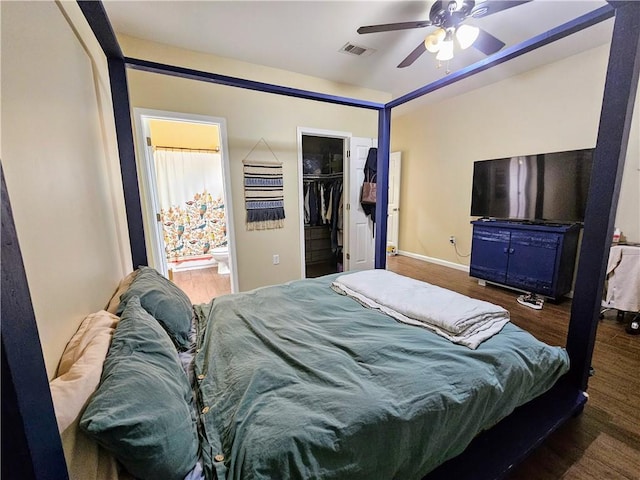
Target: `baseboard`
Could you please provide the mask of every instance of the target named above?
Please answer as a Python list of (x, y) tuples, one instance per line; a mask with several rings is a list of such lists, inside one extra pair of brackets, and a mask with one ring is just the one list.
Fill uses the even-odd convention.
[(469, 266), (448, 261), (436, 258), (405, 251), (399, 249), (398, 254), (419, 260), (440, 265), (458, 270), (463, 271), (468, 273), (470, 269)]

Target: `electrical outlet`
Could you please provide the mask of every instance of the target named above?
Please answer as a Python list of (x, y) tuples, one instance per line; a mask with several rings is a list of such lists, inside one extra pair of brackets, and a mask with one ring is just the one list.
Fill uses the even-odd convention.
[(278, 265), (280, 262), (279, 256), (278, 254), (274, 254), (273, 257), (273, 263), (274, 265)]
[(456, 240), (455, 236), (450, 236), (449, 241), (452, 245), (456, 245)]

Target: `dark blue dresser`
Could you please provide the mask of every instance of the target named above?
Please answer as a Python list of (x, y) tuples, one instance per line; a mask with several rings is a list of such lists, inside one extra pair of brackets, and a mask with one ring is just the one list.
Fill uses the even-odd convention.
[(571, 291), (580, 228), (581, 224), (559, 224), (518, 222), (491, 220), (472, 221), (473, 229), (470, 275), (476, 278), (534, 293), (556, 300)]

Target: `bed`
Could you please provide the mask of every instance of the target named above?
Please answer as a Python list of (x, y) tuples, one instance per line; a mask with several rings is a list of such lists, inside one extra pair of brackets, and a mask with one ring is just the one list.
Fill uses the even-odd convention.
[[(113, 333), (100, 378), (84, 407), (76, 410), (75, 435), (95, 441), (94, 453), (115, 457), (106, 476), (97, 473), (95, 478), (112, 478), (118, 464), (137, 478), (269, 479), (273, 478), (356, 479), (419, 479), (463, 450), (482, 431), (491, 427), (518, 407), (548, 390), (570, 367), (565, 349), (546, 345), (508, 321), (508, 313), (499, 307), (382, 270), (301, 280), (217, 298), (206, 304), (191, 306), (182, 291), (151, 268), (141, 267), (128, 285), (122, 286), (109, 308), (117, 313), (104, 320)], [(341, 289), (353, 276), (379, 274), (383, 284), (398, 276), (399, 288), (431, 289), (429, 296), (445, 295), (450, 303), (439, 301), (437, 308), (447, 314), (468, 300), (474, 312), (499, 328), (473, 347), (453, 341), (427, 325), (407, 324)], [(398, 297), (390, 285), (383, 294)], [(57, 414), (60, 404), (52, 387)]]
[[(567, 387), (557, 392), (555, 386), (545, 395), (547, 401), (540, 404), (537, 399), (529, 403), (529, 422), (519, 422), (520, 429), (505, 429), (505, 425), (519, 410), (482, 435), (500, 430), (501, 434), (482, 451), (496, 453), (490, 464), (499, 456), (507, 466), (527, 452), (584, 406), (606, 265), (606, 255), (611, 237), (638, 78), (638, 3), (610, 1), (609, 5), (536, 37), (434, 83), (383, 105), (300, 90), (124, 57), (101, 2), (78, 2), (104, 53), (109, 68), (132, 255), (131, 266), (146, 264), (145, 237), (141, 219), (135, 156), (126, 79), (126, 68), (132, 68), (237, 87), (376, 110), (379, 116), (379, 183), (386, 186), (391, 116), (393, 108), (524, 54), (611, 17), (615, 9), (615, 21), (611, 50), (617, 54), (609, 57), (593, 175), (597, 180), (590, 188), (589, 200), (566, 345), (571, 357), (571, 371), (563, 377)], [(48, 396), (47, 378), (42, 356), (33, 307), (3, 174), (2, 270), (3, 318), (16, 320), (3, 322), (3, 380), (7, 378), (7, 395), (2, 397), (15, 415), (7, 416), (5, 424), (13, 439), (9, 467), (32, 471), (41, 476), (66, 477), (66, 468)], [(384, 269), (386, 241), (386, 189), (382, 188), (376, 228), (376, 266)], [(513, 431), (532, 431), (526, 439), (515, 440)], [(474, 442), (463, 454), (466, 462)]]

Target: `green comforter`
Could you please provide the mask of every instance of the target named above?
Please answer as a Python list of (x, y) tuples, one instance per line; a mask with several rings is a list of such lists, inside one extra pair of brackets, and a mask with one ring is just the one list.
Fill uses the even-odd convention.
[(198, 346), (195, 363), (201, 424), (201, 448), (207, 478), (260, 479), (419, 479), (442, 462), (462, 452), (477, 433), (495, 424), (518, 406), (549, 389), (568, 368), (568, 357), (564, 349), (547, 346), (513, 324), (507, 324), (501, 333), (484, 342), (476, 351), (453, 343), (422, 328), (403, 324), (335, 292), (329, 287), (334, 275), (224, 296), (196, 308), (199, 318)]

